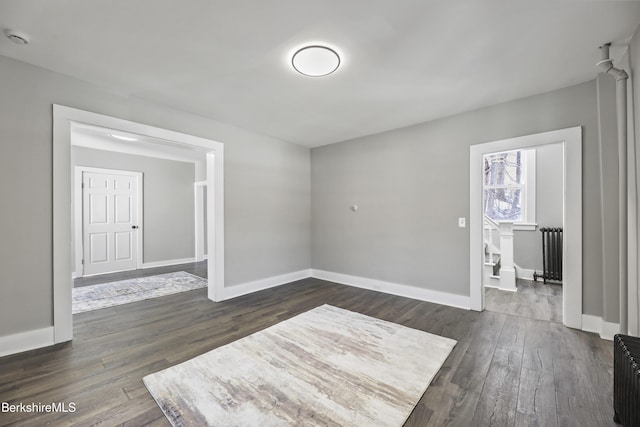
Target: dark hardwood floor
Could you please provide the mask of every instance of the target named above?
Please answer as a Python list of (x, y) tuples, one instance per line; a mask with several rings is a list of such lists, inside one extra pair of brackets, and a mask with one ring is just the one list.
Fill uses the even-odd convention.
[(103, 274), (78, 278), (74, 279), (74, 287), (79, 287), (124, 280), (174, 272), (183, 271), (193, 274), (200, 277), (207, 278), (207, 261), (197, 262), (150, 268)]
[(314, 279), (304, 280), (221, 303), (207, 301), (205, 289), (197, 290), (81, 314), (74, 316), (75, 336), (73, 342), (0, 358), (0, 402), (19, 403), (75, 402), (76, 413), (0, 413), (0, 425), (97, 425), (112, 426), (169, 425), (142, 382), (142, 377), (233, 341), (312, 308), (326, 303), (458, 340), (456, 346), (406, 422), (406, 426), (612, 426), (612, 344), (592, 334), (566, 328), (558, 323), (487, 311), (473, 312), (335, 284)]
[(505, 291), (495, 288), (485, 288), (485, 308), (490, 311), (517, 316), (541, 320), (546, 320), (558, 323), (562, 323), (562, 285), (558, 284), (528, 281), (528, 280), (516, 279), (517, 292)]

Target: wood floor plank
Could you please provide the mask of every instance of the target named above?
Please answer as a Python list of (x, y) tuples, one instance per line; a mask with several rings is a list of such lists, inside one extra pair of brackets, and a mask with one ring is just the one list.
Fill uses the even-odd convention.
[(528, 331), (533, 327), (534, 323), (532, 320), (520, 317), (510, 317), (505, 323), (501, 331), (500, 336), (496, 345), (496, 348), (509, 350), (513, 352), (524, 353), (524, 349), (525, 339)]
[(549, 329), (549, 322), (541, 321), (535, 321), (528, 329), (525, 337), (523, 361), (523, 367), (529, 369), (534, 370), (553, 371), (553, 361), (556, 348), (562, 344), (557, 339), (553, 339), (557, 337)]
[(466, 390), (481, 392), (500, 334), (502, 328), (507, 316), (488, 312), (482, 312), (478, 322), (472, 324), (470, 332), (472, 336), (470, 345), (468, 346), (462, 359), (456, 368), (454, 374), (451, 379), (451, 382)]
[(562, 286), (558, 284), (544, 284), (541, 282), (535, 282), (519, 279), (516, 282), (517, 292), (504, 291), (494, 288), (486, 288), (485, 293), (486, 310), (492, 311), (511, 315), (521, 317), (554, 322), (561, 323), (562, 319)]
[[(594, 403), (573, 394), (557, 393), (558, 425), (561, 427), (584, 427), (588, 426), (609, 427), (618, 426), (613, 421), (613, 413), (611, 406), (600, 403)], [(606, 396), (601, 397), (606, 401)]]
[(523, 368), (520, 374), (520, 382), (518, 392), (516, 425), (537, 426), (557, 426), (557, 409), (555, 393), (554, 376), (553, 372), (534, 370)]
[(426, 426), (430, 427), (451, 426), (467, 427), (472, 425), (471, 421), (475, 412), (480, 396), (480, 392), (467, 390), (451, 383), (447, 383), (440, 386), (429, 387), (418, 404), (426, 406), (430, 411), (428, 419), (419, 419), (410, 417), (404, 427), (419, 427)]
[(523, 353), (521, 352), (502, 349), (496, 349), (480, 396), (479, 402), (471, 423), (480, 426), (512, 426), (515, 422), (520, 380), (520, 375)]

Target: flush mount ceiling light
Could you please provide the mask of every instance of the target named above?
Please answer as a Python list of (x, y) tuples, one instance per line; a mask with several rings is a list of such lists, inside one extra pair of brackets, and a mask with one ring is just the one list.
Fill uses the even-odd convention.
[(114, 134), (110, 134), (110, 136), (116, 139), (133, 142), (134, 141), (138, 141), (138, 139), (136, 138), (120, 135)]
[(30, 40), (29, 36), (23, 33), (14, 31), (12, 30), (6, 30), (5, 33), (8, 38), (12, 41), (17, 44), (24, 45), (29, 44)]
[(306, 76), (317, 77), (325, 76), (336, 71), (340, 64), (340, 58), (337, 52), (329, 47), (318, 45), (312, 45), (301, 48), (294, 53), (291, 60), (293, 68), (300, 73)]

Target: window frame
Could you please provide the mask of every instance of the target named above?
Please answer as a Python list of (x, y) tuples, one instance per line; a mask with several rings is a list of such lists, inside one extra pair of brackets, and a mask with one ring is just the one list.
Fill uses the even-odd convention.
[[(520, 188), (521, 192), (521, 201), (522, 221), (513, 221), (513, 229), (524, 231), (535, 231), (537, 227), (536, 216), (536, 148), (531, 149), (511, 150), (485, 154), (483, 158), (492, 155), (503, 153), (517, 152), (520, 151), (524, 178), (522, 183), (518, 184), (495, 185), (487, 186), (483, 178), (483, 205), (484, 203), (484, 198), (487, 189), (496, 188)], [(505, 222), (507, 221), (491, 219), (497, 222)]]

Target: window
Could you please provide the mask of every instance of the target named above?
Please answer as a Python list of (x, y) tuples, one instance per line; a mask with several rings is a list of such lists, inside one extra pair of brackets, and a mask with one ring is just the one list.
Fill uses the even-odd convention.
[(484, 156), (484, 214), (495, 221), (513, 221), (516, 229), (535, 229), (535, 149), (488, 154)]

